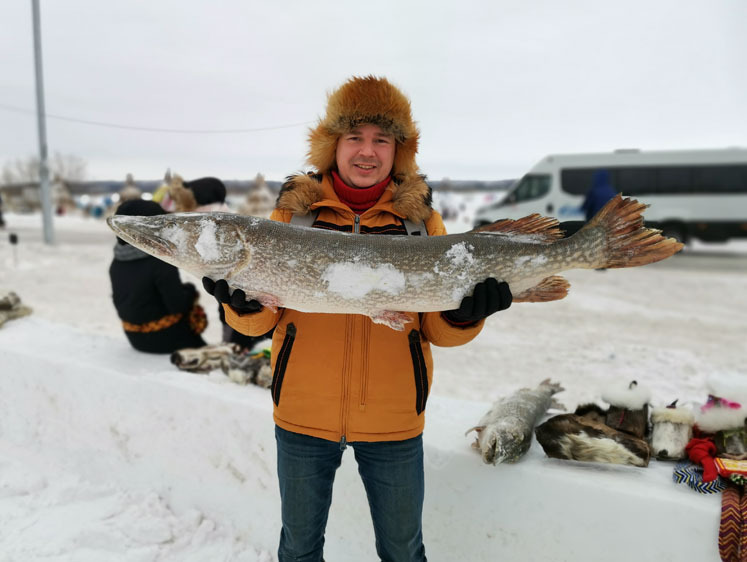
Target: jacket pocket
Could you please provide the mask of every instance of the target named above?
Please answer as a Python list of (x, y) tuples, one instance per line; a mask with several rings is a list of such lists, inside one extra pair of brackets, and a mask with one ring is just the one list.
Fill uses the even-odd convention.
[(419, 416), (424, 411), (428, 396), (428, 385), (427, 368), (423, 354), (419, 331), (414, 329), (408, 334), (410, 351), (414, 370), (414, 378), (416, 393), (416, 402), (415, 406), (416, 412)]
[(280, 396), (282, 386), (289, 357), (292, 349), (296, 334), (296, 328), (293, 323), (289, 323), (286, 327), (286, 333), (279, 353), (276, 361), (271, 388), (274, 405), (279, 406)]

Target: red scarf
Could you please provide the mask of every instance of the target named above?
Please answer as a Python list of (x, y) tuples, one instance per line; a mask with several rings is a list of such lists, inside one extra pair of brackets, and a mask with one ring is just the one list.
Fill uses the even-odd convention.
[(344, 183), (344, 182), (335, 171), (332, 171), (333, 181), (333, 187), (341, 202), (345, 204), (357, 214), (360, 214), (373, 206), (380, 198), (391, 180), (391, 175), (378, 184), (365, 188), (353, 188)]

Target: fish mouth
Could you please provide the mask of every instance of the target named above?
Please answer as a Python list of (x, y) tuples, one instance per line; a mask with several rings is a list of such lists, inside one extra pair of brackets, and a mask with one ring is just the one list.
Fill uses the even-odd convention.
[(126, 242), (152, 255), (160, 257), (169, 257), (175, 255), (177, 247), (173, 242), (163, 238), (160, 234), (163, 225), (152, 222), (153, 217), (142, 217), (122, 215), (114, 215), (106, 219), (107, 225), (114, 231), (117, 236)]

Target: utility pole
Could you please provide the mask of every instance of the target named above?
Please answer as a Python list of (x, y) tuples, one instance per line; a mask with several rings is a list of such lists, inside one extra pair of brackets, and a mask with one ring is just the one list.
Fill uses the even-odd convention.
[(37, 108), (37, 114), (40, 160), (40, 194), (43, 216), (44, 238), (45, 243), (50, 245), (54, 244), (54, 235), (52, 217), (51, 188), (50, 190), (47, 148), (45, 110), (43, 83), (42, 56), (39, 0), (32, 0), (32, 15), (33, 21)]

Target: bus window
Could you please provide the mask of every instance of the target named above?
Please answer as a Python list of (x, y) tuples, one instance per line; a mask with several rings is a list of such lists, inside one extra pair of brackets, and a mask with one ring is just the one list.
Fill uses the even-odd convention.
[(540, 175), (528, 174), (522, 178), (506, 199), (507, 203), (518, 203), (538, 199), (549, 193), (551, 176), (549, 175)]
[(614, 179), (613, 184), (616, 190), (628, 196), (634, 196), (654, 193), (656, 188), (656, 171), (654, 168), (640, 167), (626, 167), (622, 168), (617, 168)]
[(704, 166), (704, 167), (693, 167), (693, 191), (700, 193), (730, 193), (747, 192), (747, 186), (744, 181), (743, 166)]
[(561, 170), (561, 185), (563, 191), (572, 195), (579, 195), (583, 196), (588, 192), (592, 185), (593, 179), (594, 169), (570, 168)]
[(657, 169), (657, 187), (656, 192), (662, 194), (688, 193), (692, 191), (691, 182), (691, 168), (685, 167), (662, 167)]

